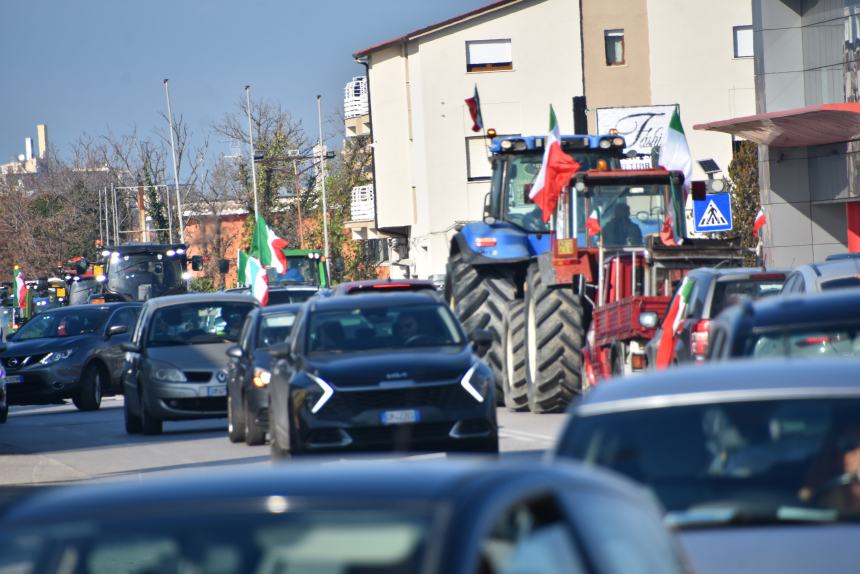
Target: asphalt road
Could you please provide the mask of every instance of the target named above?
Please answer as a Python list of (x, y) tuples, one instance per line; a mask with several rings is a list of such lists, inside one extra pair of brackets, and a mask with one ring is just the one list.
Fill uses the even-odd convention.
[[(0, 486), (28, 486), (123, 479), (139, 480), (185, 472), (205, 472), (211, 469), (270, 464), (269, 447), (229, 443), (226, 432), (226, 419), (166, 423), (161, 436), (127, 435), (123, 428), (122, 397), (104, 399), (100, 411), (79, 413), (71, 404), (46, 406), (12, 407), (8, 422), (0, 426)], [(552, 444), (564, 421), (564, 415), (534, 415), (526, 413), (512, 413), (499, 408), (501, 457), (539, 457)], [(428, 454), (417, 457), (436, 457), (444, 455)]]

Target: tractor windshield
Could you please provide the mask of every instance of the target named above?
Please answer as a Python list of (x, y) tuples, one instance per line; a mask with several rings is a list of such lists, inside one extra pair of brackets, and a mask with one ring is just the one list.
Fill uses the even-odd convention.
[[(581, 246), (596, 244), (598, 235), (602, 236), (604, 247), (644, 247), (644, 238), (649, 235), (659, 233), (666, 216), (666, 202), (672, 192), (668, 184), (622, 185), (600, 183), (591, 185), (581, 192), (576, 192), (576, 224), (577, 243)], [(573, 213), (565, 213), (566, 221), (572, 221)]]
[(123, 255), (114, 256), (109, 260), (107, 268), (107, 290), (121, 296), (127, 300), (143, 301), (153, 297), (185, 291), (185, 282), (182, 276), (183, 270), (182, 260), (178, 257), (171, 257), (158, 253), (147, 253), (143, 254)]
[(300, 255), (286, 255), (287, 265), (286, 273), (274, 276), (274, 283), (279, 284), (306, 284), (320, 286), (319, 259), (311, 258), (304, 254)]

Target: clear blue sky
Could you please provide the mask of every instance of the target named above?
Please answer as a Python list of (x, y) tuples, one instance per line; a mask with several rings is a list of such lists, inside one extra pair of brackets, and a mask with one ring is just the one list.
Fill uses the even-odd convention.
[[(323, 94), (324, 114), (329, 117), (342, 103), (344, 85), (352, 76), (361, 74), (364, 68), (352, 62), (352, 52), (488, 3), (489, 0), (227, 0), (4, 0), (0, 6), (2, 70), (0, 97), (0, 163), (11, 160), (24, 150), (24, 137), (35, 136), (35, 124), (47, 123), (50, 142), (63, 156), (81, 134), (128, 133), (136, 126), (140, 134), (150, 135), (161, 121), (165, 107), (162, 80), (169, 77), (174, 114), (184, 116), (197, 139), (227, 112), (234, 110), (246, 84), (252, 84), (252, 96), (279, 102), (315, 134), (316, 94)], [(213, 136), (209, 142), (216, 152), (222, 144)]]

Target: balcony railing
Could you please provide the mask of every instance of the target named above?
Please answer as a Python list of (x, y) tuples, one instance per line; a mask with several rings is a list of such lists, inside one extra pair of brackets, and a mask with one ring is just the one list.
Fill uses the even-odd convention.
[(351, 194), (351, 221), (374, 221), (374, 192), (373, 185), (366, 185), (353, 187)]

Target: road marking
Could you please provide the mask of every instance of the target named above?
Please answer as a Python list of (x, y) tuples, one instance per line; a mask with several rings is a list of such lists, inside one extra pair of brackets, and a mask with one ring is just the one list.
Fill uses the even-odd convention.
[(514, 429), (503, 428), (499, 432), (500, 436), (506, 436), (509, 438), (516, 438), (520, 440), (525, 440), (528, 442), (540, 441), (551, 442), (555, 442), (556, 438), (550, 436)]

